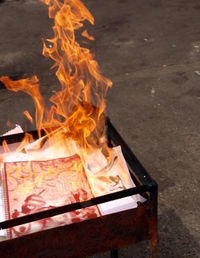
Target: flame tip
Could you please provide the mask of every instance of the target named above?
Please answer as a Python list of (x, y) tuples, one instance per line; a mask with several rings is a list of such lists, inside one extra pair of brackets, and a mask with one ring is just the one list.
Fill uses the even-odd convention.
[[(4, 83), (9, 90), (18, 91), (23, 91), (32, 96), (35, 106), (35, 120), (39, 137), (41, 137), (41, 130), (45, 131), (47, 135), (54, 130), (50, 128), (62, 128), (62, 137), (70, 138), (74, 140), (83, 148), (97, 148), (101, 149), (105, 145), (104, 132), (105, 120), (103, 115), (106, 107), (105, 100), (105, 96), (108, 88), (112, 86), (112, 82), (101, 74), (99, 66), (97, 62), (94, 58), (95, 55), (87, 48), (81, 47), (77, 41), (75, 35), (76, 31), (83, 27), (85, 21), (89, 21), (93, 26), (95, 22), (92, 15), (81, 0), (40, 0), (49, 7), (49, 18), (54, 19), (53, 32), (55, 36), (51, 39), (47, 39), (41, 38), (43, 43), (43, 49), (42, 54), (46, 57), (50, 57), (54, 62), (50, 69), (56, 69), (56, 76), (61, 85), (61, 89), (53, 94), (50, 98), (51, 105), (49, 109), (45, 107), (43, 99), (39, 89), (39, 80), (36, 75), (15, 81), (6, 76), (0, 77), (0, 81)], [(94, 38), (86, 29), (82, 32), (82, 36), (90, 40), (94, 40)], [(32, 124), (34, 119), (27, 110), (23, 113)], [(26, 137), (22, 145), (31, 140), (29, 136)]]

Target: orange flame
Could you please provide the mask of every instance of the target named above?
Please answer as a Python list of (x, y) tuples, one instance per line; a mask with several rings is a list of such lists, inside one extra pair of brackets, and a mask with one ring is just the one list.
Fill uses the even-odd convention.
[[(82, 147), (86, 149), (97, 147), (105, 150), (106, 143), (104, 135), (104, 129), (105, 121), (104, 114), (106, 105), (105, 102), (105, 96), (108, 88), (112, 86), (112, 82), (101, 74), (98, 63), (94, 60), (94, 56), (89, 49), (83, 47), (76, 41), (75, 32), (84, 26), (84, 21), (88, 21), (92, 26), (94, 23), (94, 19), (90, 12), (84, 5), (81, 0), (40, 0), (48, 6), (49, 10), (49, 18), (54, 19), (54, 27), (53, 25), (54, 38), (44, 41), (43, 48), (43, 55), (52, 59), (55, 62), (52, 68), (56, 68), (56, 75), (60, 83), (61, 87), (60, 91), (56, 92), (50, 99), (52, 106), (48, 111), (45, 107), (43, 99), (39, 91), (39, 85), (38, 78), (35, 76), (29, 79), (25, 79), (14, 81), (5, 76), (0, 77), (0, 79), (9, 90), (16, 91), (24, 91), (32, 97), (35, 105), (36, 111), (35, 117), (36, 125), (40, 135), (41, 128), (45, 130), (48, 135), (55, 128), (64, 128), (65, 136), (73, 139)], [(94, 39), (85, 29), (81, 35), (90, 40)], [(31, 121), (30, 114), (26, 112), (26, 115)]]
[(33, 136), (31, 134), (27, 133), (26, 133), (24, 138), (18, 147), (17, 150), (20, 151), (28, 144), (34, 141)]
[(86, 38), (90, 40), (94, 40), (94, 37), (90, 35), (89, 34), (87, 30), (84, 30), (81, 35)]
[(24, 114), (31, 123), (33, 124), (33, 119), (28, 110), (26, 110), (25, 109)]
[(39, 91), (39, 82), (37, 76), (33, 76), (32, 78), (17, 80), (19, 81), (14, 81), (10, 79), (10, 78), (6, 76), (2, 76), (1, 78), (0, 76), (0, 81), (5, 85), (8, 90), (15, 91), (15, 92), (22, 91), (30, 95), (33, 99), (35, 106), (36, 110), (35, 113), (36, 125), (39, 133), (43, 126), (43, 122), (44, 118), (43, 119), (44, 113), (44, 103), (41, 95)]
[(3, 140), (2, 145), (5, 153), (11, 152), (10, 151), (10, 149), (9, 148), (6, 140)]

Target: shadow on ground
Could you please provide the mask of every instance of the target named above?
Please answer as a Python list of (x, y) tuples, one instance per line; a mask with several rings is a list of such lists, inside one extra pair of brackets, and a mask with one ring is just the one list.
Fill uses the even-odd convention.
[[(200, 257), (200, 247), (197, 242), (194, 238), (190, 233), (190, 232), (184, 225), (180, 218), (176, 214), (174, 210), (166, 208), (167, 207), (162, 207), (162, 212), (159, 216), (159, 258), (185, 258), (183, 257), (191, 258), (196, 258)], [(120, 258), (144, 258), (148, 257), (148, 243), (149, 242), (145, 241), (121, 250), (120, 251)], [(107, 253), (96, 255), (90, 258), (103, 258), (110, 257), (108, 252)]]

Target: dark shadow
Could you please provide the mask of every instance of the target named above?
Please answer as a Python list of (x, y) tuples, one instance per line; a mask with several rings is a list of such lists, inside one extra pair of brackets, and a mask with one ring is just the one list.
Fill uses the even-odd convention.
[(160, 257), (167, 258), (171, 257), (172, 258), (194, 257), (199, 257), (200, 253), (200, 247), (195, 239), (190, 233), (189, 229), (185, 226), (181, 220), (181, 219), (175, 212), (175, 210), (171, 209), (164, 208), (162, 211), (161, 215), (159, 217), (159, 243)]
[[(163, 206), (162, 211), (160, 216), (159, 214), (159, 258), (181, 258), (185, 257), (190, 258), (198, 258), (200, 254), (200, 247), (194, 237), (190, 233), (189, 229), (184, 225), (180, 218), (173, 209), (169, 209)], [(142, 242), (124, 249), (120, 251), (120, 258), (148, 258), (148, 242)], [(98, 255), (94, 257), (98, 258)]]
[(3, 83), (0, 81), (0, 90), (5, 89), (6, 89)]

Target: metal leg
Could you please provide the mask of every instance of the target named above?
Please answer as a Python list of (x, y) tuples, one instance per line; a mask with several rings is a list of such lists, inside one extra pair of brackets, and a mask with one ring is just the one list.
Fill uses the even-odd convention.
[(155, 190), (150, 192), (150, 208), (151, 206), (150, 215), (150, 219), (149, 232), (150, 236), (149, 245), (149, 257), (152, 258), (158, 258), (158, 233), (157, 216), (157, 197), (158, 199), (157, 187), (154, 189)]
[(118, 249), (115, 249), (111, 250), (110, 254), (110, 258), (118, 258), (119, 257), (118, 254)]
[(149, 242), (149, 258), (158, 258), (158, 249), (157, 251), (158, 247), (157, 249), (158, 245), (158, 241), (157, 236), (154, 236)]

